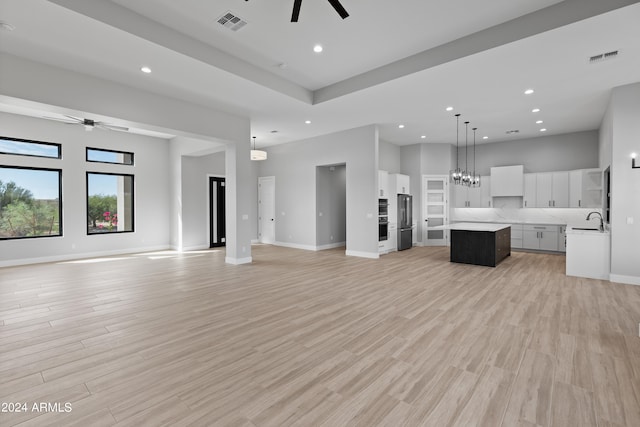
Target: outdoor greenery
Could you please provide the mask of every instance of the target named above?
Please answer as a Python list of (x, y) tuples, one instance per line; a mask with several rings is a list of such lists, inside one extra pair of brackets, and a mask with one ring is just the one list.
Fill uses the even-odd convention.
[(60, 235), (59, 222), (59, 200), (41, 200), (35, 199), (30, 190), (19, 187), (12, 181), (5, 183), (0, 180), (0, 238), (31, 237), (49, 235)]
[[(88, 215), (90, 226), (99, 230), (100, 225), (106, 226), (102, 222), (111, 222), (111, 215), (117, 215), (117, 195), (109, 195), (99, 194), (97, 195), (90, 195), (88, 198)], [(110, 231), (108, 227), (106, 231)]]

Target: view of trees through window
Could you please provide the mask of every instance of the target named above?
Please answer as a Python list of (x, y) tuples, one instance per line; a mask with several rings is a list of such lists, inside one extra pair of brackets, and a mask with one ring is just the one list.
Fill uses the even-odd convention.
[(133, 231), (133, 176), (131, 175), (87, 172), (87, 229), (89, 234), (96, 234)]
[(0, 239), (11, 239), (50, 236), (61, 236), (60, 218), (61, 214), (60, 191), (61, 193), (61, 170), (27, 168), (0, 166)]

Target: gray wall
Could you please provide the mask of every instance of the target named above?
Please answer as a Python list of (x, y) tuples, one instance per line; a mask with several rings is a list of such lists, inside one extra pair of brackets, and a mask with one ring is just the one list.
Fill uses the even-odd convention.
[(613, 90), (608, 112), (603, 123), (607, 136), (602, 142), (603, 150), (611, 154), (611, 280), (640, 285), (640, 269), (638, 245), (640, 239), (640, 170), (631, 168), (631, 152), (640, 153), (640, 83), (619, 87)]
[(317, 167), (316, 186), (316, 200), (317, 220), (316, 243), (318, 246), (338, 244), (346, 242), (346, 169), (345, 165), (338, 165), (334, 166), (325, 166)]
[[(536, 138), (505, 142), (482, 144), (476, 145), (476, 170), (481, 175), (490, 175), (490, 167), (523, 164), (526, 172), (538, 172), (559, 171), (599, 167), (598, 130), (559, 135), (553, 135)], [(461, 148), (460, 153), (460, 164), (464, 169), (465, 150)], [(469, 167), (471, 168), (473, 158), (471, 149), (469, 155)]]
[(260, 163), (258, 172), (259, 176), (275, 176), (276, 212), (276, 241), (280, 244), (311, 249), (316, 247), (316, 166), (339, 164), (346, 164), (346, 229), (346, 254), (378, 258), (377, 230), (378, 146), (378, 133), (376, 125), (362, 127), (295, 142), (269, 147), (267, 160)]
[(387, 171), (390, 173), (401, 173), (401, 147), (386, 141), (380, 140), (379, 143), (379, 169), (382, 170)]

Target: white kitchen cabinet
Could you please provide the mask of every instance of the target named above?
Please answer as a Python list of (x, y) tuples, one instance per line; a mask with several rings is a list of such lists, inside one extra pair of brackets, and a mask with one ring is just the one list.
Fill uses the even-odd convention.
[(410, 178), (408, 175), (398, 174), (389, 174), (389, 183), (390, 191), (395, 192), (395, 194), (410, 194)]
[(523, 196), (523, 179), (524, 169), (523, 165), (516, 165), (514, 166), (492, 167), (491, 170), (490, 187), (491, 195), (492, 197), (515, 196)]
[(559, 231), (557, 225), (523, 225), (523, 248), (526, 249), (557, 251), (559, 250), (558, 243), (558, 237)]
[(389, 223), (388, 232), (388, 239), (385, 244), (386, 252), (390, 252), (397, 251), (397, 240), (398, 236), (397, 223)]
[(388, 172), (383, 170), (378, 170), (378, 183), (379, 193), (378, 197), (388, 199), (389, 197), (389, 176)]
[(480, 207), (489, 208), (493, 207), (493, 202), (490, 189), (491, 189), (491, 183), (490, 176), (481, 176), (480, 199)]
[(602, 208), (602, 171), (599, 169), (582, 169), (569, 172), (569, 207), (576, 208)]
[[(548, 207), (564, 208), (569, 207), (569, 173), (564, 170), (559, 172), (553, 172), (530, 174), (525, 174), (525, 193), (523, 205), (527, 207), (550, 208)], [(535, 195), (534, 202), (532, 199), (534, 193)], [(535, 184), (532, 182), (535, 176)], [(535, 194), (533, 191), (535, 186)]]
[(482, 200), (482, 187), (469, 187), (462, 185), (456, 185), (452, 187), (454, 192), (454, 208), (478, 208), (483, 207)]
[(563, 226), (559, 226), (558, 239), (558, 251), (562, 252), (566, 252), (566, 228), (567, 228), (564, 224)]
[(523, 248), (523, 225), (521, 224), (512, 224), (511, 227), (511, 247), (514, 248)]
[(536, 207), (536, 191), (537, 187), (536, 182), (537, 174), (533, 173), (525, 173), (524, 176), (524, 185), (523, 208), (532, 208)]

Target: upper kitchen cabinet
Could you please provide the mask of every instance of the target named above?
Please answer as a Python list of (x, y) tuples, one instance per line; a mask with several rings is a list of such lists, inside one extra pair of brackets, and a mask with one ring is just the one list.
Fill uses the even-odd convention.
[(454, 192), (453, 196), (455, 208), (478, 208), (483, 207), (482, 202), (482, 193), (481, 188), (483, 187), (478, 188), (468, 187), (464, 185), (456, 185), (452, 187)]
[(569, 207), (569, 173), (566, 171), (560, 172), (538, 173), (536, 177), (536, 207), (545, 208), (552, 207), (561, 208), (565, 208)]
[(565, 171), (559, 172), (537, 173), (524, 174), (524, 190), (523, 207), (528, 208), (547, 208), (552, 207), (561, 208), (565, 208), (569, 207), (569, 173)]
[(410, 178), (408, 175), (398, 174), (389, 174), (389, 181), (390, 191), (391, 191), (397, 194), (410, 194)]
[(496, 197), (523, 196), (523, 192), (524, 182), (523, 184), (524, 169), (523, 165), (517, 165), (513, 166), (493, 167), (491, 168), (490, 191), (491, 197)]
[(493, 207), (493, 203), (491, 195), (491, 183), (490, 176), (481, 176), (480, 197), (480, 207), (489, 208)]
[(378, 190), (379, 188), (378, 198), (389, 198), (389, 176), (388, 172), (383, 170), (378, 170)]
[(569, 172), (569, 203), (571, 208), (602, 208), (602, 171), (599, 169), (582, 169)]

